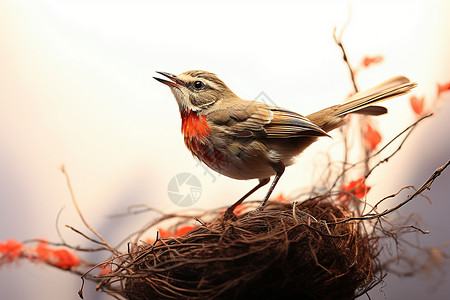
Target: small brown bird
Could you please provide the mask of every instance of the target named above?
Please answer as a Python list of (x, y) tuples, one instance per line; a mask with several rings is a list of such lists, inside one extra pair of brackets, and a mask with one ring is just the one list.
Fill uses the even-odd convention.
[(215, 74), (205, 71), (191, 70), (177, 76), (163, 72), (156, 72), (170, 79), (153, 78), (169, 86), (178, 104), (182, 120), (181, 129), (187, 148), (200, 160), (212, 169), (228, 177), (244, 180), (251, 179), (259, 179), (259, 183), (225, 211), (225, 217), (234, 216), (233, 210), (253, 193), (270, 181), (270, 177), (276, 175), (258, 210), (262, 210), (286, 167), (294, 163), (294, 158), (320, 137), (344, 124), (346, 115), (352, 113), (379, 115), (387, 112), (387, 108), (371, 105), (377, 102), (405, 94), (417, 85), (402, 75), (391, 79), (367, 91), (355, 94), (343, 104), (335, 105), (306, 116), (281, 108), (254, 101), (244, 100), (235, 95)]

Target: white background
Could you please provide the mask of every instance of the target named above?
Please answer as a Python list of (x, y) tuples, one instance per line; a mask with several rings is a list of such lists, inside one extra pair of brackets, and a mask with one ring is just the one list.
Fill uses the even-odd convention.
[[(83, 229), (70, 201), (69, 194), (59, 167), (64, 162), (71, 177), (77, 198), (87, 220), (114, 244), (150, 220), (152, 215), (110, 219), (108, 215), (124, 212), (130, 204), (143, 203), (169, 212), (179, 210), (167, 197), (167, 183), (178, 173), (191, 172), (202, 181), (202, 195), (195, 207), (212, 208), (231, 204), (254, 185), (255, 181), (238, 181), (216, 175), (216, 182), (199, 167), (183, 144), (177, 106), (168, 88), (152, 79), (157, 70), (177, 74), (194, 68), (215, 72), (236, 94), (246, 99), (254, 99), (262, 90), (278, 105), (306, 114), (343, 101), (352, 90), (347, 69), (332, 38), (333, 27), (343, 28), (351, 10), (351, 20), (344, 34), (344, 41), (352, 64), (357, 65), (364, 55), (384, 55), (383, 63), (360, 73), (357, 79), (361, 88), (368, 88), (394, 75), (403, 74), (420, 83), (413, 93), (431, 100), (436, 97), (436, 84), (450, 81), (450, 7), (447, 1), (326, 1), (292, 3), (284, 0), (275, 5), (265, 0), (241, 4), (236, 1), (213, 5), (205, 1), (16, 1), (0, 0), (0, 242), (12, 238), (23, 240), (38, 237), (58, 241), (55, 226), (56, 216), (63, 207), (59, 225), (67, 241), (86, 246), (84, 240), (62, 227), (65, 223)], [(449, 136), (450, 96), (447, 92), (436, 108), (436, 115), (421, 126), (404, 146), (402, 153), (377, 170), (369, 183), (373, 186), (368, 198), (376, 200), (409, 184), (420, 185), (438, 167), (448, 160), (450, 152)], [(76, 299), (80, 281), (77, 276), (45, 266), (23, 262), (0, 269), (0, 299)], [(448, 171), (436, 180), (432, 191), (427, 193), (433, 200), (432, 206), (421, 198), (403, 208), (403, 213), (417, 212), (423, 219), (424, 228), (433, 232), (420, 240), (422, 245), (436, 245), (450, 240), (449, 206), (448, 199), (450, 175)], [(381, 293), (377, 288), (370, 292), (372, 299), (444, 299), (450, 292), (450, 278), (440, 276), (419, 274), (413, 279), (399, 279), (389, 274)], [(304, 153), (297, 164), (287, 169), (274, 194), (290, 194), (300, 187), (310, 185), (317, 152), (329, 150), (340, 139), (336, 131), (333, 140), (323, 139)], [(391, 113), (376, 120), (386, 142), (415, 119), (406, 96), (386, 104)], [(94, 286), (90, 284), (85, 287), (85, 299), (108, 299), (94, 292)], [(261, 189), (253, 198), (262, 197), (267, 189)], [(443, 284), (435, 286), (437, 280), (445, 280)]]

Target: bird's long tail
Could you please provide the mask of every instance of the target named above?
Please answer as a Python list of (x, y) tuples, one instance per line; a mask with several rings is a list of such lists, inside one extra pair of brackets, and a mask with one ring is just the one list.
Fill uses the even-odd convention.
[(387, 112), (386, 108), (379, 106), (374, 106), (373, 104), (395, 97), (403, 95), (407, 93), (417, 85), (404, 76), (397, 76), (382, 83), (366, 91), (357, 93), (351, 97), (343, 104), (330, 107), (307, 116), (307, 118), (327, 132), (332, 130), (342, 125), (343, 117), (348, 114), (353, 113), (357, 113), (373, 115), (379, 115)]

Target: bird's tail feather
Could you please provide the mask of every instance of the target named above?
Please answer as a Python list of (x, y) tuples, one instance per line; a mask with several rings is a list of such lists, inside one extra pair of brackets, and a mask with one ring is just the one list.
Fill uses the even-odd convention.
[(351, 113), (356, 113), (374, 115), (380, 115), (386, 113), (387, 109), (383, 107), (374, 105), (373, 104), (386, 100), (390, 98), (400, 96), (407, 93), (417, 85), (404, 76), (397, 76), (378, 85), (366, 91), (357, 93), (348, 99), (345, 103), (326, 108), (320, 111), (314, 113), (307, 116), (307, 118), (326, 132), (328, 132), (343, 125), (344, 123), (344, 116)]
[[(379, 102), (408, 93), (408, 92), (418, 84), (412, 82), (407, 78), (403, 76), (397, 76), (382, 83), (370, 89), (363, 92), (357, 93), (350, 98), (335, 111), (335, 116), (342, 116), (351, 113), (364, 113), (365, 108), (368, 114), (370, 114), (371, 109), (367, 109), (373, 104)], [(376, 108), (374, 111), (377, 112)]]

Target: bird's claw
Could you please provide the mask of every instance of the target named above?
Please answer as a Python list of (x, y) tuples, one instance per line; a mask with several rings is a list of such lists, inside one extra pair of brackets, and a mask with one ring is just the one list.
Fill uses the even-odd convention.
[(234, 213), (229, 207), (225, 212), (223, 216), (223, 221), (228, 221), (234, 219), (238, 218), (237, 217)]
[(257, 213), (258, 212), (262, 212), (264, 210), (264, 206), (262, 202), (261, 204), (253, 211)]

